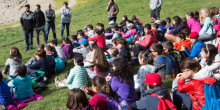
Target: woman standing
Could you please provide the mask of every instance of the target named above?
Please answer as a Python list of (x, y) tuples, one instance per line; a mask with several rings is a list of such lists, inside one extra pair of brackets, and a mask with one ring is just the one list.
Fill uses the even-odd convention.
[(117, 16), (118, 11), (119, 12), (118, 6), (115, 4), (114, 0), (109, 0), (109, 2), (106, 9), (108, 12), (108, 18), (109, 22), (112, 21), (116, 22)]
[(69, 27), (71, 20), (71, 12), (72, 14), (71, 9), (72, 8), (68, 7), (68, 3), (66, 1), (65, 3), (64, 1), (63, 6), (61, 9), (61, 20), (62, 24), (61, 31), (61, 37), (63, 40), (63, 32), (66, 25), (67, 36), (68, 38), (69, 34)]

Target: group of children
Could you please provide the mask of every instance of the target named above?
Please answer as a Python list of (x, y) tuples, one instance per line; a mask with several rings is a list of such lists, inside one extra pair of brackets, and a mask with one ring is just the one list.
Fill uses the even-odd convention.
[[(212, 38), (214, 34), (218, 37), (219, 29), (215, 21), (220, 21), (220, 10), (217, 8), (201, 9), (201, 17), (198, 17), (199, 12), (190, 12), (186, 14), (186, 18), (181, 18), (178, 16), (173, 16), (172, 23), (169, 17), (164, 20), (156, 20), (151, 23), (145, 25), (134, 15), (130, 21), (127, 16), (123, 16), (123, 19), (119, 25), (113, 21), (109, 21), (109, 28), (105, 29), (103, 23), (97, 23), (95, 31), (91, 24), (85, 26), (83, 30), (78, 30), (76, 35), (64, 38), (61, 46), (58, 46), (57, 40), (53, 40), (47, 45), (40, 45), (35, 53), (35, 57), (31, 58), (26, 65), (22, 65), (22, 56), (16, 47), (11, 48), (10, 53), (10, 57), (6, 62), (6, 69), (1, 73), (10, 75), (5, 79), (0, 75), (1, 84), (0, 89), (0, 103), (5, 106), (14, 104), (12, 96), (17, 100), (25, 100), (34, 94), (32, 86), (40, 82), (44, 82), (55, 74), (64, 70), (67, 63), (68, 59), (73, 59), (74, 66), (66, 75), (65, 79), (61, 80), (55, 77), (55, 85), (58, 87), (67, 87), (71, 90), (68, 95), (67, 107), (71, 110), (76, 110), (80, 109), (85, 110), (94, 110), (98, 109), (102, 110), (133, 109), (141, 109), (154, 110), (162, 107), (162, 103), (169, 103), (165, 108), (173, 107), (175, 109), (180, 109), (184, 108), (190, 110), (194, 109), (199, 110), (206, 105), (205, 102), (204, 84), (213, 85), (219, 81), (220, 77), (219, 73), (220, 69), (219, 43), (216, 43), (218, 38)], [(172, 87), (172, 96), (163, 85), (165, 79), (175, 78)], [(140, 65), (137, 75), (134, 75), (133, 66), (139, 67), (136, 65)], [(89, 88), (89, 82), (88, 77), (92, 79), (92, 89)], [(42, 77), (34, 83), (33, 78)], [(206, 25), (211, 22), (213, 27)], [(86, 94), (91, 95), (89, 100)]]

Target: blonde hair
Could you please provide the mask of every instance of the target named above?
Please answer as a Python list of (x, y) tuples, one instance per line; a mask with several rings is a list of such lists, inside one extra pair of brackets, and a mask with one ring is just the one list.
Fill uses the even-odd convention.
[[(206, 17), (210, 17), (210, 12), (208, 8), (203, 8), (202, 10), (201, 8), (200, 15), (200, 23), (203, 24), (204, 24), (205, 19)], [(202, 16), (202, 11), (205, 11), (207, 14), (207, 16), (205, 17)]]

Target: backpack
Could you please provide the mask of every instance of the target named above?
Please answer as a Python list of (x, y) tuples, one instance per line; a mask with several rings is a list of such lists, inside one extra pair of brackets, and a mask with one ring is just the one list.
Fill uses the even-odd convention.
[(58, 57), (55, 58), (53, 57), (55, 61), (55, 73), (59, 73), (65, 70), (65, 64), (64, 64), (63, 60)]
[(164, 96), (159, 96), (158, 94), (152, 93), (151, 96), (155, 96), (155, 97), (159, 98), (158, 110), (177, 110), (176, 106), (169, 100), (163, 97)]
[(220, 83), (220, 82), (216, 82), (216, 83), (212, 85), (206, 84), (204, 84), (205, 101), (205, 104), (202, 108), (201, 106), (202, 110), (218, 110), (220, 107), (220, 85), (219, 87)]
[(175, 50), (174, 49), (173, 54), (175, 58), (179, 65), (181, 62), (182, 61), (186, 58), (188, 57), (186, 53), (183, 51)]
[(162, 42), (166, 42), (167, 40), (164, 36), (164, 34), (162, 30), (156, 30), (156, 35), (158, 39), (158, 41)]
[(216, 18), (215, 18), (213, 22), (213, 27), (216, 31), (220, 31), (220, 19)]

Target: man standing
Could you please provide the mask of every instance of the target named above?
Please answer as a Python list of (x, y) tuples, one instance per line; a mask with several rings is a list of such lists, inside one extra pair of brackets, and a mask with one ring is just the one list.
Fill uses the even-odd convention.
[(150, 4), (151, 14), (152, 21), (154, 21), (158, 19), (159, 21), (160, 17), (160, 12), (162, 4), (163, 1), (161, 0), (150, 0)]
[(35, 23), (35, 30), (36, 34), (37, 46), (39, 46), (39, 34), (41, 30), (44, 38), (44, 43), (47, 44), (47, 39), (44, 27), (45, 25), (45, 18), (44, 14), (41, 10), (41, 7), (38, 3), (36, 6), (36, 9), (34, 13)]
[(55, 17), (55, 12), (52, 8), (51, 10), (51, 5), (49, 2), (48, 6), (48, 10), (45, 11), (46, 19), (46, 35), (47, 41), (48, 39), (50, 28), (52, 28), (53, 36), (54, 40), (57, 39), (56, 36), (55, 25), (54, 21), (56, 16)]
[(63, 6), (61, 9), (61, 20), (62, 24), (61, 31), (61, 38), (63, 38), (63, 32), (66, 25), (67, 36), (69, 36), (69, 27), (71, 20), (71, 15), (72, 11), (71, 13), (71, 8), (68, 7), (68, 3), (66, 1), (65, 3), (64, 1)]
[(25, 51), (28, 51), (29, 49), (32, 50), (33, 48), (33, 30), (35, 22), (33, 21), (35, 21), (34, 18), (34, 14), (31, 10), (30, 12), (30, 5), (28, 4), (26, 5), (25, 6), (25, 12), (23, 12), (21, 18), (20, 17), (20, 22), (23, 28), (25, 41)]

